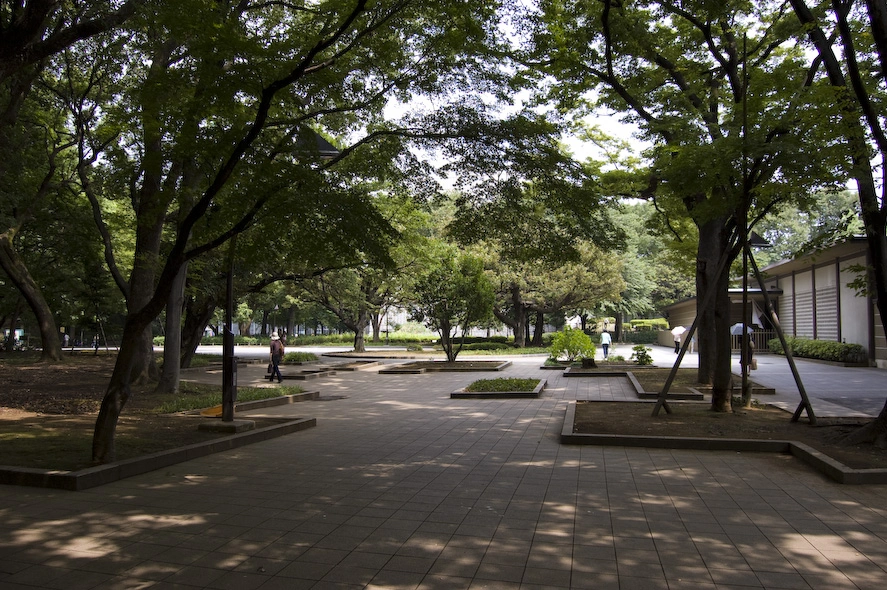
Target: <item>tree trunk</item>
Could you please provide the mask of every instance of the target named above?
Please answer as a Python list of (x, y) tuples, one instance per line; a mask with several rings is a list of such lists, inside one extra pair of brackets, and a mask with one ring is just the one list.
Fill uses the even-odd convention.
[(12, 314), (0, 322), (0, 330), (8, 318), (9, 323), (9, 333), (3, 345), (7, 352), (13, 352), (15, 343), (15, 331), (16, 323), (18, 319), (24, 311), (26, 304), (20, 296), (16, 301)]
[(381, 313), (376, 312), (371, 315), (372, 335), (372, 341), (376, 343), (381, 342), (381, 327), (382, 317), (383, 317)]
[(163, 358), (163, 367), (155, 393), (177, 393), (179, 388), (181, 361), (182, 337), (182, 320), (184, 300), (184, 292), (188, 266), (186, 262), (180, 269), (176, 277), (169, 295), (166, 310), (165, 332)]
[[(182, 344), (181, 367), (186, 368), (190, 367), (193, 357), (207, 327), (217, 307), (218, 303), (212, 297), (204, 297), (200, 299), (194, 298), (188, 298), (185, 307), (185, 317), (182, 332)], [(214, 335), (218, 331), (212, 326)]]
[[(127, 342), (126, 330), (124, 334), (124, 339), (121, 343), (121, 349), (125, 347), (133, 349), (134, 353), (130, 361), (129, 374), (132, 383), (141, 385), (157, 381), (159, 377), (159, 371), (154, 361), (153, 340), (150, 322), (146, 322), (139, 332), (131, 331), (128, 336), (131, 340)], [(130, 297), (126, 304), (131, 313), (145, 305), (154, 291), (153, 272), (147, 273), (134, 269), (131, 281)], [(141, 281), (146, 281), (143, 285), (137, 286)]]
[(286, 319), (286, 328), (287, 334), (290, 338), (294, 340), (297, 336), (296, 325), (295, 323), (296, 311), (295, 307), (291, 306), (287, 308)]
[(519, 285), (512, 284), (509, 288), (511, 303), (511, 314), (507, 313), (503, 310), (498, 308), (493, 308), (493, 313), (498, 320), (510, 328), (514, 333), (514, 344), (515, 348), (523, 348), (526, 346), (527, 324), (527, 310), (525, 306)]
[(624, 314), (620, 311), (616, 311), (615, 316), (614, 333), (613, 338), (615, 342), (622, 342), (622, 337), (624, 325)]
[(531, 346), (538, 347), (543, 347), (543, 342), (542, 338), (544, 331), (544, 313), (537, 310), (536, 314), (536, 318), (533, 336)]
[(270, 310), (263, 310), (260, 330), (260, 335), (265, 336), (270, 336), (271, 331), (277, 331), (275, 330), (269, 330), (269, 324)]
[[(724, 266), (724, 270), (718, 274), (721, 258), (729, 244), (723, 219), (716, 219), (699, 225), (699, 244), (697, 258), (696, 286), (697, 290), (697, 328), (696, 333), (700, 351), (699, 358), (698, 379), (700, 383), (712, 385), (711, 409), (720, 412), (731, 412), (732, 385), (731, 348), (729, 328), (729, 264)], [(715, 292), (704, 308), (706, 295), (711, 288)]]
[(365, 344), (365, 338), (363, 330), (355, 330), (355, 334), (353, 344), (353, 351), (356, 352), (361, 353), (366, 351)]
[(58, 330), (51, 310), (37, 284), (32, 277), (20, 255), (15, 249), (13, 242), (16, 232), (11, 228), (0, 234), (0, 266), (24, 298), (36, 319), (40, 333), (42, 350), (41, 361), (56, 361), (61, 360), (61, 344)]
[[(849, 72), (852, 81), (849, 85), (839, 62), (832, 49), (831, 43), (819, 26), (805, 2), (798, 0), (792, 0), (791, 4), (797, 17), (808, 29), (808, 35), (817, 48), (831, 85), (846, 90), (840, 94), (839, 111), (847, 130), (845, 136), (852, 165), (851, 173), (857, 184), (862, 219), (865, 229), (872, 271), (870, 277), (873, 283), (870, 287), (874, 294), (883, 329), (887, 335), (887, 217), (887, 210), (882, 209), (882, 201), (878, 195), (871, 161), (868, 156), (868, 143), (861, 119), (864, 115), (863, 98), (858, 92), (865, 93), (864, 85), (857, 70), (851, 68)], [(866, 0), (872, 35), (876, 45), (883, 75), (887, 64), (887, 9), (882, 2)], [(868, 440), (887, 447), (887, 401), (876, 420), (849, 436), (848, 440), (854, 443)], [(880, 120), (874, 112), (866, 119), (870, 130), (875, 137), (882, 132)], [(884, 143), (878, 143), (882, 165), (887, 164)], [(847, 28), (841, 28), (842, 40), (846, 49), (851, 46), (851, 40), (844, 38)], [(839, 23), (842, 19), (835, 7)]]
[(442, 321), (438, 332), (441, 337), (441, 344), (447, 358), (447, 362), (455, 362), (458, 352), (455, 350), (452, 331), (452, 327), (448, 321)]
[(141, 354), (139, 343), (139, 335), (145, 331), (145, 325), (151, 322), (134, 321), (131, 314), (125, 323), (122, 342), (110, 381), (101, 405), (100, 411), (96, 421), (93, 438), (92, 459), (95, 464), (109, 463), (115, 459), (115, 438), (116, 428), (120, 414), (131, 396), (131, 388), (133, 373), (139, 363), (138, 358)]

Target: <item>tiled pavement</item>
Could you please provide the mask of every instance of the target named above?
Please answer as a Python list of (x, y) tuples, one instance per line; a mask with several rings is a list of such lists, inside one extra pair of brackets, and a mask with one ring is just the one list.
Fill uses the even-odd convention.
[[(516, 362), (504, 375), (547, 378), (550, 384), (541, 399), (453, 400), (448, 393), (485, 374), (380, 375), (374, 371), (342, 373), (307, 383), (321, 392), (320, 400), (260, 411), (266, 414), (316, 417), (318, 427), (85, 491), (71, 493), (0, 485), (0, 588), (213, 588), (217, 589), (476, 588), (824, 588), (884, 588), (887, 574), (887, 486), (843, 486), (832, 482), (789, 457), (749, 453), (658, 450), (560, 445), (558, 440), (568, 399), (617, 399), (627, 394), (616, 379), (605, 385), (539, 369), (539, 360)], [(262, 366), (240, 371), (240, 383), (260, 378)]]

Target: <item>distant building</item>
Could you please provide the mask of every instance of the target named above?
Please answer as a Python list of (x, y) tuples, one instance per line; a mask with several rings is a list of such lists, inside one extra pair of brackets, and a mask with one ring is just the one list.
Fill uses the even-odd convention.
[[(871, 364), (887, 369), (887, 343), (877, 309), (871, 296), (859, 296), (848, 284), (858, 278), (857, 269), (868, 266), (868, 248), (864, 238), (854, 238), (794, 259), (777, 263), (763, 269), (765, 286), (776, 308), (780, 325), (787, 336), (854, 343), (865, 347)], [(767, 315), (763, 295), (756, 281), (750, 280), (749, 285), (749, 312), (748, 323), (755, 325), (755, 342), (762, 349), (769, 338), (776, 337)], [(681, 325), (690, 327), (696, 315), (696, 299), (692, 298), (674, 304), (665, 309), (671, 327)], [(731, 324), (742, 322), (742, 289), (731, 289)], [(738, 338), (734, 338), (734, 347), (738, 349)]]

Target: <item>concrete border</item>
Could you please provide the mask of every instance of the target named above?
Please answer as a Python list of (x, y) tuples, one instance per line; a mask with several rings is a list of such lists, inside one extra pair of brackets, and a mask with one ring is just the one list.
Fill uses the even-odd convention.
[(286, 435), (316, 426), (316, 418), (301, 418), (204, 442), (121, 461), (73, 471), (44, 470), (40, 469), (0, 466), (0, 484), (51, 488), (75, 491), (88, 489), (193, 459)]
[(547, 385), (547, 380), (544, 379), (539, 381), (535, 388), (531, 391), (473, 392), (467, 392), (464, 388), (451, 393), (450, 397), (456, 399), (477, 399), (500, 398), (538, 398)]
[(235, 403), (235, 411), (248, 411), (270, 407), (295, 403), (304, 401), (315, 400), (319, 398), (319, 391), (313, 391), (311, 392), (305, 392), (270, 398)]
[[(597, 371), (593, 373), (582, 373), (580, 368), (577, 372), (570, 373), (572, 368), (567, 368), (564, 372), (564, 377), (585, 378), (608, 377), (627, 377), (631, 383), (639, 399), (658, 399), (660, 393), (656, 392), (645, 392), (635, 376), (633, 371), (618, 369), (613, 370)], [(700, 401), (704, 400), (704, 395), (699, 391), (690, 387), (690, 393), (670, 393), (666, 396), (667, 400), (694, 401)]]
[(667, 449), (712, 450), (724, 450), (744, 452), (772, 452), (790, 454), (809, 466), (838, 483), (845, 484), (887, 484), (887, 469), (853, 469), (805, 444), (794, 441), (784, 440), (733, 439), (721, 438), (671, 437), (634, 435), (578, 434), (573, 432), (577, 402), (572, 401), (568, 404), (560, 440), (562, 444), (637, 447)]

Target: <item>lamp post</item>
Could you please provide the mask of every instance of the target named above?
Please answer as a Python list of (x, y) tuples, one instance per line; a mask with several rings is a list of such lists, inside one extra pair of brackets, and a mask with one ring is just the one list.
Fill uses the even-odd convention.
[[(234, 307), (233, 282), (236, 242), (237, 236), (235, 234), (231, 239), (228, 255), (227, 268), (225, 327), (223, 337), (223, 373), (222, 396), (222, 422), (234, 422), (234, 406), (237, 396), (237, 372), (236, 359), (234, 355), (234, 345), (233, 322)], [(311, 132), (311, 140), (302, 139), (298, 142), (305, 147), (309, 147), (309, 151), (316, 152), (322, 159), (332, 159), (340, 153), (337, 149), (315, 132)]]
[(225, 322), (223, 337), (223, 373), (222, 396), (222, 422), (234, 422), (234, 406), (237, 395), (236, 360), (234, 354), (233, 314), (234, 310), (233, 283), (236, 237), (233, 236), (229, 248), (227, 268)]

